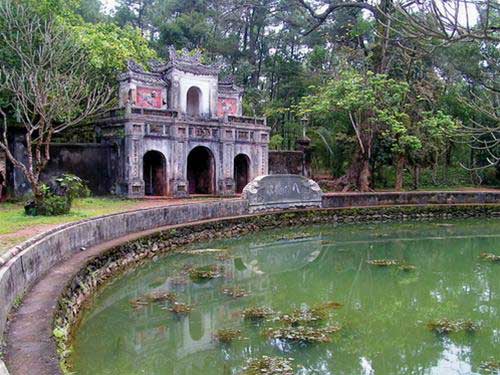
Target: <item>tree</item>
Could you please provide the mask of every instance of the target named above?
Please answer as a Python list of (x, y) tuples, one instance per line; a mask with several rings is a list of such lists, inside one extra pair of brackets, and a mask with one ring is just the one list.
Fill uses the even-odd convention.
[(331, 80), (322, 87), (318, 88), (317, 93), (304, 97), (299, 106), (299, 115), (309, 117), (313, 120), (315, 115), (333, 112), (341, 113), (347, 118), (356, 138), (357, 146), (352, 162), (345, 175), (337, 179), (336, 184), (339, 189), (346, 190), (354, 188), (364, 192), (369, 191), (372, 185), (372, 171), (371, 162), (373, 155), (373, 147), (375, 139), (379, 136), (384, 127), (394, 128), (399, 125), (403, 116), (402, 108), (408, 88), (406, 83), (390, 79), (386, 75), (373, 73), (369, 70), (365, 75), (350, 69), (341, 72), (340, 76)]
[[(86, 51), (76, 43), (71, 33), (63, 26), (58, 24), (52, 19), (44, 20), (39, 16), (28, 11), (22, 6), (5, 1), (0, 6), (0, 39), (5, 48), (3, 52), (10, 56), (10, 60), (3, 60), (0, 72), (0, 89), (6, 93), (9, 104), (0, 106), (0, 115), (4, 118), (1, 126), (0, 145), (10, 162), (26, 176), (36, 200), (43, 201), (43, 192), (40, 176), (50, 159), (50, 144), (53, 136), (68, 128), (82, 123), (98, 113), (110, 104), (112, 91), (98, 76), (89, 63)], [(9, 135), (19, 127), (24, 134), (26, 150), (25, 159), (16, 159), (9, 147)]]

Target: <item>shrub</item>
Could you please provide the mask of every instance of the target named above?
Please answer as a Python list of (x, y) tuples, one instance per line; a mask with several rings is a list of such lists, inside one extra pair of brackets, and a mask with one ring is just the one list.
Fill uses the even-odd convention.
[(74, 175), (69, 174), (65, 174), (60, 177), (56, 178), (55, 183), (52, 187), (44, 184), (41, 188), (42, 194), (42, 198), (28, 201), (25, 206), (25, 214), (32, 216), (42, 215), (45, 216), (54, 216), (67, 214), (70, 211), (73, 199), (79, 197), (86, 197), (90, 195), (90, 191), (82, 179)]

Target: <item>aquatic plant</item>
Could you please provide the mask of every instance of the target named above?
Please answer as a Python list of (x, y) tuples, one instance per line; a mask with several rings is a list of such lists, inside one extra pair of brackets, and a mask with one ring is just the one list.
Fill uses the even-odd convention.
[(147, 300), (146, 300), (142, 298), (138, 298), (136, 299), (130, 300), (129, 302), (133, 309), (136, 310), (141, 309), (150, 304), (149, 303)]
[(401, 263), (398, 267), (399, 270), (407, 272), (412, 271), (416, 269), (416, 266), (409, 264), (405, 263)]
[(181, 302), (174, 302), (172, 306), (169, 308), (168, 309), (169, 311), (179, 315), (185, 315), (192, 311), (192, 306), (189, 305)]
[(435, 320), (428, 322), (427, 326), (429, 330), (433, 331), (439, 334), (447, 334), (455, 332), (463, 331), (471, 333), (477, 331), (479, 328), (479, 324), (471, 320), (452, 320), (445, 318)]
[(59, 365), (62, 372), (65, 375), (74, 374), (71, 370), (71, 364), (69, 358), (73, 351), (73, 347), (68, 341), (70, 334), (70, 327), (68, 322), (63, 323), (61, 322), (57, 322), (53, 330), (52, 334), (56, 342), (57, 348), (57, 352), (60, 357)]
[(222, 289), (222, 293), (233, 298), (239, 298), (244, 297), (249, 295), (249, 292), (248, 292), (244, 289), (238, 286), (234, 286), (236, 287), (226, 287)]
[(245, 320), (261, 320), (266, 318), (274, 314), (273, 310), (267, 307), (250, 307), (250, 308), (243, 309), (242, 314)]
[(367, 261), (368, 264), (378, 266), (380, 267), (395, 266), (400, 264), (399, 261), (392, 259), (374, 259), (376, 260), (371, 260)]
[(304, 326), (298, 326), (294, 327), (290, 326), (282, 328), (268, 328), (265, 333), (268, 338), (288, 341), (292, 342), (309, 343), (328, 343), (332, 341), (331, 334), (338, 332), (341, 328), (340, 325), (329, 325), (321, 328)]
[(263, 356), (261, 358), (253, 359), (248, 360), (247, 365), (243, 369), (242, 375), (275, 375), (279, 374), (284, 375), (293, 375), (294, 371), (293, 367), (291, 363), (294, 360), (291, 358), (273, 357)]
[(294, 326), (311, 324), (320, 322), (325, 320), (329, 318), (330, 314), (330, 310), (335, 309), (342, 307), (342, 304), (333, 301), (329, 301), (314, 306), (311, 308), (295, 309), (292, 313), (288, 314), (281, 315), (278, 320), (286, 324)]
[(173, 303), (177, 300), (177, 297), (176, 293), (172, 292), (160, 292), (156, 291), (156, 292), (149, 293), (145, 295), (145, 299), (148, 301), (155, 302), (161, 302), (165, 301)]
[(367, 263), (375, 266), (382, 267), (397, 266), (399, 270), (407, 272), (410, 271), (414, 270), (417, 268), (415, 266), (410, 264), (393, 259), (377, 259), (373, 260), (368, 260)]
[(500, 361), (498, 361), (492, 358), (488, 359), (490, 360), (481, 363), (479, 367), (484, 372), (494, 374), (500, 374)]
[(215, 333), (214, 337), (216, 338), (219, 343), (228, 344), (235, 340), (240, 339), (242, 338), (241, 333), (241, 331), (236, 329), (220, 329)]
[(498, 255), (491, 253), (482, 252), (480, 255), (480, 258), (487, 261), (494, 262), (500, 262), (500, 255)]
[(223, 268), (222, 266), (214, 265), (208, 265), (206, 266), (192, 268), (188, 271), (190, 278), (194, 281), (198, 281), (209, 280), (215, 278), (222, 277)]

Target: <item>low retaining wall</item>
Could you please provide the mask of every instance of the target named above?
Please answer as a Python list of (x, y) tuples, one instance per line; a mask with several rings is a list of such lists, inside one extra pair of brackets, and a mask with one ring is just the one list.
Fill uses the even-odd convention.
[(3, 342), (3, 336), (9, 312), (14, 304), (35, 281), (52, 267), (81, 249), (124, 236), (128, 234), (158, 227), (221, 217), (238, 216), (247, 213), (247, 204), (245, 200), (234, 199), (217, 201), (160, 207), (110, 215), (61, 226), (34, 238), (12, 249), (0, 259), (0, 342)]
[[(181, 205), (152, 208), (110, 215), (64, 225), (34, 238), (12, 249), (0, 259), (0, 342), (3, 342), (3, 335), (10, 310), (22, 296), (36, 281), (40, 277), (53, 267), (82, 249), (125, 236), (129, 234), (170, 225), (189, 223), (204, 220), (248, 215), (248, 205), (245, 200), (234, 199), (217, 201), (192, 203)], [(323, 208), (329, 208), (391, 205), (460, 204), (500, 204), (500, 192), (420, 192), (413, 193), (327, 194), (323, 196)], [(352, 215), (346, 215), (346, 221), (357, 221), (356, 217), (363, 214), (364, 208), (351, 210)], [(495, 216), (500, 213), (500, 209), (495, 206), (484, 210), (484, 215)], [(450, 211), (450, 217), (455, 212), (461, 212), (462, 216), (467, 216), (467, 207)], [(377, 220), (384, 220), (384, 216), (379, 217), (373, 216)], [(2, 363), (0, 359), (0, 375), (2, 375)], [(286, 221), (286, 213), (282, 218)], [(402, 214), (397, 217), (407, 217)], [(304, 220), (308, 223), (307, 215)]]
[(323, 195), (322, 203), (323, 208), (346, 207), (378, 206), (401, 205), (421, 205), (444, 204), (493, 204), (500, 203), (500, 191), (472, 191), (468, 192), (452, 191), (447, 192), (441, 191), (433, 192), (384, 192), (362, 193), (328, 193)]

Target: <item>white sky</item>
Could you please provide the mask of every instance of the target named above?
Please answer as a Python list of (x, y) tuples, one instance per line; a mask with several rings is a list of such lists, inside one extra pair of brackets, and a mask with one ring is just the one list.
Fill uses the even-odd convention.
[(110, 13), (115, 7), (117, 3), (117, 1), (115, 0), (101, 0), (101, 2), (103, 5), (103, 9), (105, 13)]
[[(462, 4), (459, 11), (459, 22), (463, 25), (465, 25), (467, 21), (467, 18), (465, 10), (465, 6), (467, 6), (469, 12), (469, 22), (474, 23), (478, 16), (478, 14), (474, 5), (473, 1), (464, 2), (466, 5)], [(117, 4), (117, 0), (101, 0), (103, 7), (104, 12), (108, 14), (112, 13)], [(319, 8), (318, 10), (319, 14), (323, 9)]]

